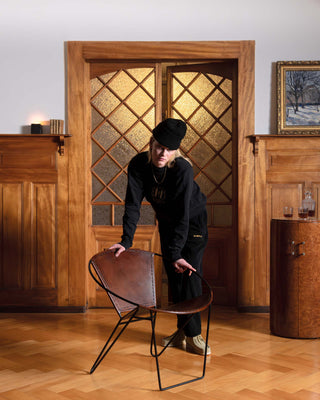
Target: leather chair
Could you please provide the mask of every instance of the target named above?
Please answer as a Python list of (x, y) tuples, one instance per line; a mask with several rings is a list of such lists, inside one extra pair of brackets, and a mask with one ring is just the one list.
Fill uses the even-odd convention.
[[(203, 362), (202, 375), (174, 385), (163, 387), (161, 382), (159, 358), (171, 343), (170, 342), (159, 352), (157, 347), (155, 329), (156, 318), (158, 313), (188, 315), (189, 319), (194, 314), (208, 309), (206, 333), (206, 347), (208, 344), (210, 313), (213, 296), (212, 290), (206, 281), (194, 271), (203, 282), (204, 294), (198, 297), (163, 308), (159, 307), (157, 303), (154, 263), (154, 255), (161, 256), (161, 255), (141, 250), (131, 249), (122, 253), (119, 257), (115, 257), (114, 252), (110, 251), (103, 251), (93, 256), (89, 262), (89, 272), (97, 284), (106, 291), (119, 317), (118, 321), (92, 367), (89, 374), (92, 374), (130, 323), (142, 320), (149, 320), (151, 324), (151, 333), (150, 354), (155, 358), (156, 362), (159, 389), (164, 390), (202, 379), (205, 374), (207, 353), (205, 353)], [(182, 327), (176, 331), (176, 335), (184, 328)], [(187, 319), (185, 326), (189, 320)]]

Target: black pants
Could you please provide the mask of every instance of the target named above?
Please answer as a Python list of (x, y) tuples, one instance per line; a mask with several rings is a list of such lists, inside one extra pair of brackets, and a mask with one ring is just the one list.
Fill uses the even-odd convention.
[[(207, 215), (205, 209), (204, 212), (191, 219), (189, 223), (189, 230), (187, 240), (181, 254), (184, 259), (194, 267), (202, 277), (202, 260), (205, 248), (208, 240), (207, 223)], [(171, 262), (164, 260), (164, 264), (165, 266), (173, 302), (175, 303), (202, 295), (202, 283), (199, 277), (194, 274), (189, 275), (189, 269), (182, 274), (176, 272)], [(185, 327), (184, 330), (186, 336), (191, 337), (201, 334), (201, 322), (200, 313), (196, 313), (191, 319)], [(165, 256), (166, 252), (167, 238), (171, 236), (166, 234), (165, 229), (160, 229), (160, 235), (162, 252)], [(178, 316), (178, 327), (181, 327), (185, 323), (187, 316)]]

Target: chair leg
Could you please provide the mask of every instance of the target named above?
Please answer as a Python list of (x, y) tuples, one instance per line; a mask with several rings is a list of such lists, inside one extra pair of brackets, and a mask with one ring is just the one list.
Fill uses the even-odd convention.
[[(156, 313), (150, 311), (150, 317), (152, 329), (151, 346), (150, 352), (153, 357), (155, 357), (156, 361), (157, 374), (158, 380), (159, 390), (162, 391), (170, 389), (187, 384), (193, 382), (203, 379), (205, 375), (207, 355), (207, 351), (205, 352), (203, 365), (202, 376), (194, 378), (180, 383), (165, 387), (162, 387), (160, 369), (159, 361), (159, 357), (168, 346), (168, 344), (159, 354), (157, 350), (155, 330), (156, 317)], [(208, 346), (209, 332), (210, 319), (211, 311), (211, 304), (208, 308), (207, 326), (206, 331), (206, 350)], [(152, 350), (152, 349), (154, 349), (154, 354)]]
[[(115, 343), (119, 338), (129, 324), (135, 316), (137, 311), (137, 309), (136, 308), (130, 317), (126, 322), (123, 322), (126, 317), (127, 319), (128, 315), (128, 314), (121, 318), (121, 316), (119, 320), (109, 337), (97, 358), (94, 363), (90, 371), (90, 374), (92, 374), (102, 361), (111, 349)], [(112, 341), (110, 344), (110, 342), (114, 335), (120, 325), (124, 325), (118, 334)]]
[(206, 333), (206, 343), (204, 359), (203, 368), (203, 370), (202, 379), (205, 375), (206, 368), (207, 352), (208, 345), (209, 333), (209, 329), (211, 313), (211, 303), (208, 308), (207, 324)]

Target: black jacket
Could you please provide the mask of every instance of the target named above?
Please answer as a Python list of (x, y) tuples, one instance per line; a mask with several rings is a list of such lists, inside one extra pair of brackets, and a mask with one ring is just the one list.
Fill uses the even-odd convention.
[(128, 183), (125, 204), (125, 211), (123, 219), (123, 232), (121, 244), (127, 249), (131, 247), (134, 235), (140, 214), (140, 209), (141, 203), (144, 197), (149, 201), (155, 211), (159, 225), (160, 237), (166, 234), (166, 242), (170, 244), (165, 254), (173, 261), (181, 258), (181, 251), (186, 241), (189, 229), (189, 220), (205, 210), (206, 200), (205, 194), (201, 193), (199, 186), (193, 181), (193, 168), (186, 160), (181, 157), (176, 159), (173, 167), (156, 168), (152, 163), (148, 162), (148, 154), (145, 152), (137, 155), (130, 162), (128, 168)]

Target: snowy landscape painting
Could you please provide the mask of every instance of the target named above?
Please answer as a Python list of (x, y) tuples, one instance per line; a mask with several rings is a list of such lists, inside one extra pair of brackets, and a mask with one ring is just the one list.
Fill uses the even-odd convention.
[(278, 133), (299, 134), (320, 134), (320, 62), (277, 62), (278, 82)]

